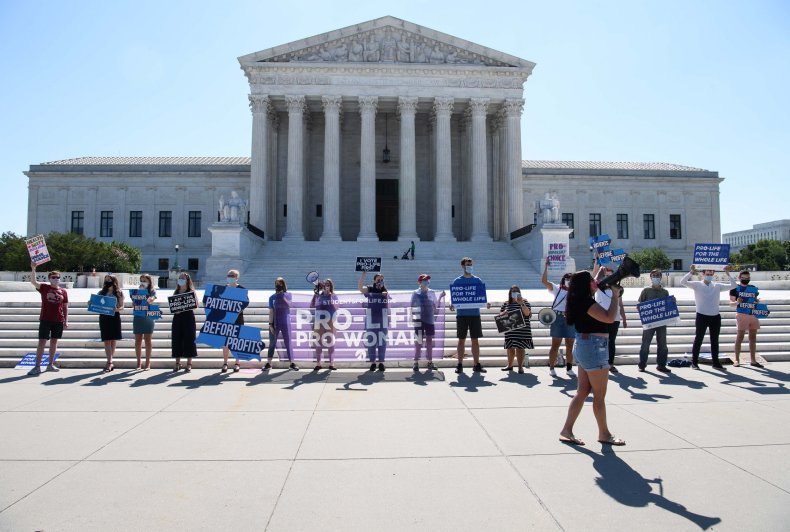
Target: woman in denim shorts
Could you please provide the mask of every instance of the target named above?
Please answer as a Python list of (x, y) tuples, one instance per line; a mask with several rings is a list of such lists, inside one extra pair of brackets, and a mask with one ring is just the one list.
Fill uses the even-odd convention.
[(588, 395), (593, 392), (593, 410), (598, 427), (598, 441), (603, 444), (614, 445), (625, 445), (625, 441), (612, 435), (607, 425), (605, 399), (608, 380), (608, 348), (609, 326), (617, 317), (619, 290), (613, 290), (612, 299), (609, 310), (605, 310), (594, 300), (593, 295), (598, 288), (589, 271), (580, 271), (572, 276), (568, 290), (568, 300), (566, 310), (566, 322), (576, 327), (576, 338), (573, 354), (578, 366), (578, 383), (577, 392), (570, 404), (565, 424), (560, 434), (560, 442), (575, 445), (585, 445), (582, 440), (574, 436), (573, 427)]
[(565, 316), (569, 283), (572, 274), (568, 273), (563, 275), (561, 281), (557, 284), (548, 281), (548, 275), (549, 259), (547, 258), (543, 268), (542, 283), (554, 297), (551, 308), (556, 312), (556, 318), (550, 327), (551, 345), (549, 353), (549, 370), (551, 377), (556, 378), (555, 364), (560, 347), (564, 340), (566, 348), (566, 372), (569, 377), (573, 377), (573, 348), (576, 332), (575, 328), (571, 325), (567, 324)]

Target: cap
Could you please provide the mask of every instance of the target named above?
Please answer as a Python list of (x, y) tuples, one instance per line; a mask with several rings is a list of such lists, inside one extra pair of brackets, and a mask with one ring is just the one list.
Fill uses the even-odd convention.
[(426, 280), (430, 280), (431, 278), (431, 276), (426, 274), (421, 274), (418, 278), (418, 282), (420, 282), (420, 283)]

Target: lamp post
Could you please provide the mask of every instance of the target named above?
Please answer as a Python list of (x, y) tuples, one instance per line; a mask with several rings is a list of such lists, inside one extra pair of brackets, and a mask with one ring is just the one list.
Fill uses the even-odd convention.
[(178, 263), (179, 244), (176, 244), (174, 248), (175, 250), (175, 261), (174, 268), (176, 271), (180, 271), (180, 269)]

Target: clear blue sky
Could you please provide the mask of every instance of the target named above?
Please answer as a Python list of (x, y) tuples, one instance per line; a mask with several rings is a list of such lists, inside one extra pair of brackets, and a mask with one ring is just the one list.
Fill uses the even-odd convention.
[(0, 215), (0, 231), (26, 232), (27, 178), (21, 173), (32, 163), (89, 155), (249, 155), (251, 119), (246, 96), (249, 88), (236, 60), (238, 56), (389, 14), (538, 63), (525, 88), (526, 105), (523, 121), (523, 154), (525, 159), (593, 160), (669, 162), (716, 170), (726, 179), (721, 188), (723, 232), (747, 228), (753, 224), (788, 217), (787, 186), (790, 139), (790, 4), (787, 0), (725, 1), (567, 1), (557, 2), (401, 1), (382, 4), (370, 2), (172, 1), (54, 1), (0, 0), (0, 172), (5, 200)]

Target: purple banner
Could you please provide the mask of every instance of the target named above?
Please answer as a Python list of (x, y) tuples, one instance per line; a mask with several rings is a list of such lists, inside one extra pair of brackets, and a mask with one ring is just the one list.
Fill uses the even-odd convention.
[[(386, 342), (386, 360), (413, 360), (415, 345), (418, 340), (424, 342), (433, 332), (433, 358), (437, 360), (442, 358), (445, 346), (445, 301), (440, 292), (431, 290), (427, 296), (417, 297), (415, 292), (389, 292), (384, 294), (338, 293), (338, 308), (333, 316), (328, 311), (312, 309), (313, 293), (288, 292), (292, 297), (289, 315), (290, 342), (294, 358), (301, 361), (314, 360), (320, 331), (326, 357), (326, 347), (334, 345), (334, 357), (336, 361), (363, 361), (368, 359), (368, 348)], [(282, 338), (278, 338), (275, 349), (281, 361), (288, 359)], [(420, 356), (424, 361), (426, 354), (424, 347)]]

